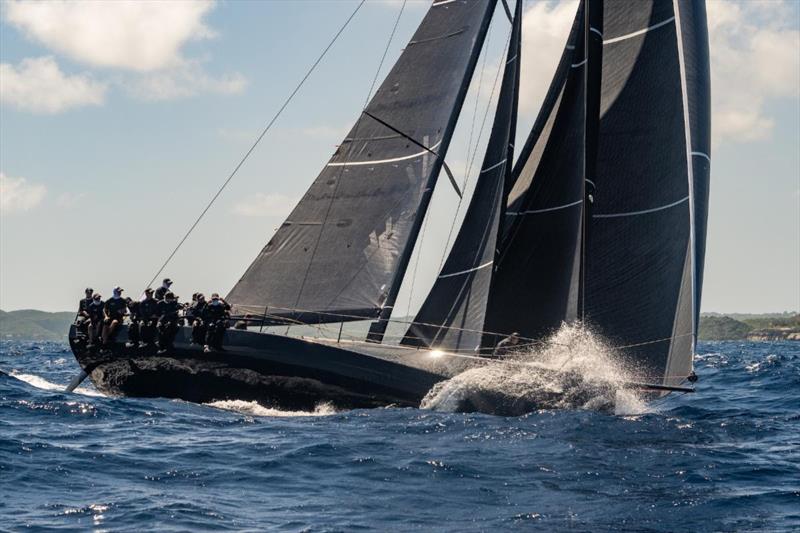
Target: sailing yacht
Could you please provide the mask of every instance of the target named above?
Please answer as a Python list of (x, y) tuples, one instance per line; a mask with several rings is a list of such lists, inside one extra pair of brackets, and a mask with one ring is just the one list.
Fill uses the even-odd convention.
[[(224, 352), (206, 353), (191, 341), (191, 330), (181, 327), (173, 349), (164, 355), (119, 344), (104, 353), (89, 350), (72, 328), (69, 339), (80, 366), (100, 390), (114, 395), (171, 397), (200, 402), (236, 398), (297, 410), (328, 400), (341, 407), (416, 406), (434, 385), (467, 370), (500, 362), (490, 356), (499, 341), (516, 331), (527, 346), (545, 342), (563, 324), (583, 324), (611, 344), (620, 360), (636, 370), (636, 386), (652, 391), (689, 390), (700, 308), (710, 173), (710, 108), (708, 38), (704, 2), (683, 0), (581, 0), (548, 93), (524, 145), (515, 152), (521, 66), (523, 3), (491, 0), (435, 0), (399, 58), (340, 145), (282, 225), (260, 251), (227, 296), (236, 317), (248, 316), (249, 329), (227, 331)], [(392, 315), (437, 182), (461, 192), (446, 161), (449, 147), (493, 17), (508, 29), (509, 39), (488, 143), (466, 214), (434, 284), (416, 315), (405, 323)], [(351, 333), (348, 325), (368, 321), (370, 327), (359, 337)], [(289, 335), (284, 331), (299, 327), (309, 334)], [(314, 335), (333, 324), (334, 335)], [(398, 337), (386, 334), (389, 327), (402, 330)]]

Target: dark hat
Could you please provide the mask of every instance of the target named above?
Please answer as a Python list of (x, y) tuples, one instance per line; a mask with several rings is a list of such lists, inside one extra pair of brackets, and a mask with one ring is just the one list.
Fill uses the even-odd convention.
[(93, 289), (89, 287), (88, 286), (85, 290), (85, 292), (90, 293), (88, 292), (93, 292)]
[(113, 289), (114, 292), (122, 292), (125, 290), (119, 286), (115, 286)]
[(163, 280), (163, 284), (167, 285), (171, 285), (173, 283), (171, 279), (170, 278), (166, 278)]
[(93, 295), (93, 299), (97, 300), (101, 299), (101, 295), (100, 293), (96, 293)]
[(152, 294), (154, 292), (153, 289), (148, 287), (144, 291), (145, 294)]

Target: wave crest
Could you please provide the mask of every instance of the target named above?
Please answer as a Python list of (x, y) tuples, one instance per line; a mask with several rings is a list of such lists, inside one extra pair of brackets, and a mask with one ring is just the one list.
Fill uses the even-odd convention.
[(508, 416), (517, 416), (541, 409), (583, 409), (613, 412), (620, 414), (638, 414), (645, 411), (646, 403), (636, 392), (625, 386), (632, 374), (618, 360), (602, 338), (583, 326), (565, 324), (541, 346), (505, 356), (477, 368), (472, 368), (434, 386), (421, 402), (421, 408), (449, 412), (477, 412)]

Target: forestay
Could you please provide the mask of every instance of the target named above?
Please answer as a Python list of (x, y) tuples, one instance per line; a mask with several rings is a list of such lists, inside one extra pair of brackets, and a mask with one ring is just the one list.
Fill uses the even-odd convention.
[(494, 0), (453, 1), (441, 0), (433, 4), (401, 56), (356, 123), (316, 180), (227, 297), (239, 312), (302, 315), (306, 321), (342, 321), (340, 315), (374, 317), (391, 306), (403, 276), (463, 101), (495, 4)]
[(504, 209), (505, 193), (513, 159), (513, 141), (515, 133), (521, 53), (521, 31), (522, 1), (517, 0), (501, 86), (492, 128), (481, 170), (462, 225), (440, 274), (403, 340), (403, 344), (430, 346), (456, 351), (479, 350), (492, 276), (498, 230)]

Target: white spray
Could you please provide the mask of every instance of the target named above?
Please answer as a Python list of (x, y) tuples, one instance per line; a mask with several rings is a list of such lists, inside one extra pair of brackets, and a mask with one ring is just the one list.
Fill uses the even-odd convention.
[(581, 325), (563, 325), (546, 343), (505, 356), (501, 359), (466, 371), (433, 387), (422, 401), (421, 408), (454, 412), (462, 411), (515, 416), (541, 409), (583, 409), (609, 411), (621, 414), (639, 414), (645, 410), (645, 402), (632, 390), (624, 385), (633, 380), (631, 372), (620, 364), (614, 353), (600, 337)]

